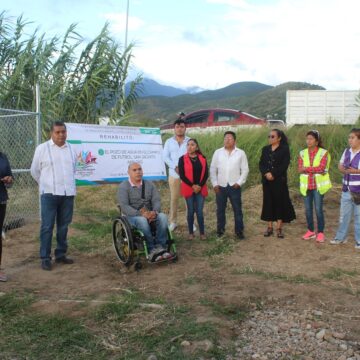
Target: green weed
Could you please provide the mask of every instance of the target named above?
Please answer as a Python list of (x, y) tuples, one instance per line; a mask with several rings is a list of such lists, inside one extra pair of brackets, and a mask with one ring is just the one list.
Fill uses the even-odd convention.
[(208, 249), (207, 249), (204, 251), (204, 255), (211, 257), (218, 255), (222, 255), (224, 254), (231, 253), (233, 249), (233, 244), (226, 240), (218, 240), (215, 244), (215, 245)]
[(320, 280), (314, 278), (310, 278), (303, 275), (299, 275), (291, 276), (286, 274), (276, 273), (269, 272), (260, 270), (254, 269), (250, 266), (246, 266), (245, 268), (239, 269), (234, 270), (233, 273), (239, 275), (252, 275), (260, 277), (269, 280), (278, 280), (287, 282), (292, 283), (315, 284), (320, 282)]
[(112, 231), (112, 224), (110, 221), (106, 221), (102, 223), (97, 222), (87, 223), (74, 223), (70, 226), (85, 233), (82, 234), (71, 236), (69, 241), (71, 247), (81, 252), (92, 252), (97, 249), (104, 247), (110, 244), (110, 239)]
[(187, 276), (184, 280), (184, 283), (188, 285), (193, 285), (201, 282), (201, 279), (198, 277), (193, 275), (189, 275), (191, 276)]
[(206, 306), (210, 307), (215, 315), (221, 315), (226, 317), (226, 318), (239, 321), (245, 319), (249, 312), (249, 311), (246, 306), (241, 305), (237, 304), (229, 304), (223, 305), (213, 301), (206, 298), (200, 300), (200, 304)]
[(108, 359), (108, 353), (98, 344), (93, 334), (86, 329), (80, 320), (70, 318), (60, 315), (45, 315), (36, 313), (30, 308), (33, 298), (28, 296), (20, 297), (12, 293), (0, 297), (0, 343), (1, 353), (0, 357), (3, 359), (45, 359)]
[(29, 295), (22, 297), (17, 296), (15, 293), (11, 292), (1, 296), (0, 299), (0, 321), (13, 317), (24, 312), (31, 304), (33, 300), (33, 297)]
[(359, 273), (357, 270), (350, 271), (339, 268), (332, 268), (327, 272), (321, 275), (325, 278), (333, 280), (341, 280), (344, 276), (353, 277), (360, 274)]

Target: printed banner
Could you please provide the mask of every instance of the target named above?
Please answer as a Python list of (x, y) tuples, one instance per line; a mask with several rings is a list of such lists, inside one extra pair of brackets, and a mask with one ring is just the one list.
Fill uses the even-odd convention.
[(159, 128), (143, 128), (119, 126), (106, 126), (83, 124), (66, 123), (67, 131), (67, 140), (75, 151), (77, 160), (76, 167), (76, 185), (87, 185), (120, 182), (128, 178), (127, 172), (129, 163), (133, 162), (137, 162), (141, 164), (143, 169), (145, 179), (156, 180), (165, 180), (166, 176), (165, 165), (162, 156), (162, 141)]

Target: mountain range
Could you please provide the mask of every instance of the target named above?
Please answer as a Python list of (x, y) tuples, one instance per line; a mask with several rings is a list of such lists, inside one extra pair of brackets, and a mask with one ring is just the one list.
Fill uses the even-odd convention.
[(152, 120), (156, 119), (160, 122), (167, 122), (172, 121), (176, 118), (176, 114), (181, 111), (186, 113), (200, 109), (219, 107), (235, 109), (250, 113), (256, 116), (263, 118), (269, 117), (285, 120), (286, 106), (286, 90), (326, 90), (321, 86), (303, 82), (287, 82), (276, 86), (272, 86), (256, 82), (238, 82), (217, 90), (206, 90), (190, 93), (190, 89), (181, 89), (169, 86), (162, 85), (153, 80), (145, 78), (142, 84), (139, 100), (134, 109), (134, 117), (137, 121)]

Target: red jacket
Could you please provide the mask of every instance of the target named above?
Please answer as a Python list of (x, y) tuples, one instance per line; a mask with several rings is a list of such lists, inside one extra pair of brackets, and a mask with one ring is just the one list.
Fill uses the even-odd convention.
[[(192, 183), (193, 183), (193, 167), (192, 162), (187, 152), (184, 156), (184, 169), (186, 178)], [(181, 194), (186, 198), (190, 197), (192, 196), (194, 192), (191, 186), (190, 186), (182, 181), (181, 182)], [(204, 177), (206, 166), (206, 159), (200, 154), (198, 154), (198, 157), (202, 166), (200, 181), (202, 181)], [(208, 195), (208, 189), (206, 183), (201, 189), (200, 193), (205, 197)]]

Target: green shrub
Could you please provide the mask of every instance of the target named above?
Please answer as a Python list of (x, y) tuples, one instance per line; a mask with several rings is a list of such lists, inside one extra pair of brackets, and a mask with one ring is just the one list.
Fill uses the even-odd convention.
[[(291, 154), (291, 163), (288, 172), (289, 186), (298, 186), (297, 160), (300, 150), (306, 147), (305, 138), (306, 132), (312, 129), (319, 129), (325, 147), (331, 153), (331, 159), (330, 172), (332, 181), (340, 184), (342, 176), (336, 167), (339, 161), (343, 151), (347, 145), (347, 139), (351, 126), (333, 125), (309, 125), (305, 126), (295, 126), (284, 131), (289, 139)], [(267, 145), (267, 135), (270, 129), (264, 126), (263, 128), (243, 129), (237, 131), (237, 146), (245, 151), (248, 158), (250, 173), (247, 181), (246, 186), (252, 186), (260, 183), (261, 179), (259, 171), (258, 164), (263, 146)], [(223, 146), (223, 132), (214, 132), (192, 133), (190, 128), (187, 133), (188, 136), (194, 137), (198, 140), (201, 150), (207, 158), (210, 166), (212, 156), (215, 150)]]

